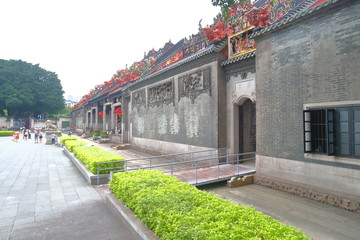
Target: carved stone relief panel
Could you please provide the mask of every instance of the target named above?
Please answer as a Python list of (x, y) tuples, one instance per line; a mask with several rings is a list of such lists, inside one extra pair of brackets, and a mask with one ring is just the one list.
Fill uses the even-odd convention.
[(183, 75), (178, 78), (179, 88), (179, 100), (183, 97), (187, 97), (191, 99), (192, 103), (193, 103), (195, 98), (201, 94), (203, 93), (207, 93), (211, 94), (211, 80), (210, 67), (207, 68), (198, 70), (189, 74)]
[(149, 106), (160, 106), (164, 104), (169, 104), (174, 103), (174, 83), (173, 78), (172, 80), (150, 88), (148, 90), (148, 100)]
[(145, 106), (146, 104), (146, 96), (145, 89), (141, 89), (141, 90), (136, 91), (132, 93), (132, 107), (140, 108), (141, 106)]

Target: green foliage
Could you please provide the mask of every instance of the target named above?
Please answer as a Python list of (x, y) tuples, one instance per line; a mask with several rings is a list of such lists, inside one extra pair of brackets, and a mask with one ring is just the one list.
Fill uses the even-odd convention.
[(96, 129), (94, 131), (93, 129), (90, 133), (90, 134), (92, 137), (96, 136), (100, 136), (100, 130)]
[(109, 138), (109, 135), (107, 131), (100, 131), (100, 133), (99, 133), (101, 138)]
[(293, 228), (282, 223), (247, 206), (237, 205), (230, 201), (222, 199), (207, 192), (198, 190), (197, 188), (186, 183), (181, 182), (176, 178), (154, 170), (121, 172), (113, 174), (109, 187), (119, 200), (132, 209), (139, 218), (161, 239), (175, 239), (179, 240), (204, 239), (224, 239), (231, 240), (252, 239), (256, 240), (267, 239), (308, 239), (302, 231)]
[(64, 144), (67, 149), (71, 152), (73, 152), (75, 147), (77, 147), (87, 145), (87, 143), (83, 141), (79, 140), (68, 140), (67, 142), (66, 140)]
[[(74, 148), (74, 153), (75, 157), (79, 159), (80, 161), (84, 163), (85, 167), (89, 169), (92, 173), (97, 174), (97, 170), (98, 168), (97, 164), (103, 162), (119, 161), (124, 160), (124, 158), (114, 153), (109, 152), (97, 147), (89, 146), (82, 146)], [(124, 164), (125, 163), (122, 162), (118, 163), (109, 163), (101, 165), (101, 168), (110, 168), (119, 167), (120, 170), (124, 165)], [(101, 171), (100, 173), (102, 174), (109, 173), (108, 169), (107, 171)]]
[(63, 136), (61, 137), (60, 138), (60, 142), (63, 144), (65, 144), (66, 141), (77, 140), (77, 137), (71, 136)]
[(231, 6), (238, 2), (244, 2), (247, 0), (211, 0), (213, 6), (219, 6), (221, 9), (222, 15), (224, 19), (226, 19), (228, 15), (228, 12)]
[(62, 86), (60, 81), (55, 73), (42, 69), (39, 65), (35, 65), (19, 60), (0, 60), (0, 112), (3, 112), (6, 108), (8, 116), (27, 116), (31, 115), (35, 116), (39, 114), (48, 113), (54, 113), (65, 108), (64, 103)]
[(0, 131), (0, 136), (12, 136), (14, 132), (15, 131)]
[(70, 107), (65, 107), (65, 108), (61, 110), (56, 112), (57, 113), (51, 114), (48, 116), (52, 118), (61, 117), (69, 117), (71, 114), (72, 108)]

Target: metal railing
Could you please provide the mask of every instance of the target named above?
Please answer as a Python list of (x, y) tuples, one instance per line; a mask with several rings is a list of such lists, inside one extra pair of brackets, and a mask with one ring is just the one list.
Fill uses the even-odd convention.
[[(99, 184), (99, 180), (101, 172), (107, 171), (108, 172), (114, 171), (120, 169), (127, 169), (129, 165), (132, 166), (136, 166), (139, 168), (144, 167), (144, 165), (148, 165), (150, 167), (155, 164), (162, 163), (181, 162), (186, 161), (190, 159), (194, 160), (206, 156), (213, 155), (229, 151), (227, 148), (216, 148), (214, 149), (201, 150), (195, 151), (182, 153), (154, 156), (139, 158), (131, 159), (116, 161), (103, 162), (97, 164), (97, 184)], [(108, 168), (109, 167), (102, 168), (101, 166), (105, 165), (109, 165), (119, 164), (121, 166)]]
[[(112, 171), (110, 173), (110, 180), (112, 179), (112, 175), (117, 172), (130, 171), (142, 170), (149, 169), (154, 169), (159, 168), (159, 172), (160, 171), (166, 174), (173, 175), (177, 172), (188, 171), (194, 171), (194, 181), (192, 181), (194, 185), (200, 185), (206, 183), (215, 182), (227, 179), (231, 176), (237, 176), (249, 174), (256, 172), (253, 166), (244, 166), (240, 164), (247, 161), (251, 161), (255, 160), (255, 152), (247, 152), (249, 153), (231, 154), (226, 154), (215, 157), (201, 159), (183, 162), (177, 162), (166, 164), (162, 164), (137, 168), (130, 168)], [(199, 182), (199, 170), (209, 169), (214, 167), (215, 171), (214, 175), (211, 179), (204, 182)], [(226, 165), (232, 165), (232, 171), (230, 175), (224, 177), (219, 173), (224, 169), (221, 167)], [(194, 166), (181, 168), (174, 168), (174, 166), (180, 166), (187, 163)], [(223, 162), (218, 160), (221, 159), (227, 159)], [(242, 171), (245, 167), (248, 171)], [(198, 164), (204, 162), (208, 164)], [(166, 167), (170, 167), (170, 169), (166, 169)], [(216, 159), (217, 161), (211, 161)], [(212, 162), (217, 162), (213, 164)]]
[[(228, 148), (219, 148), (215, 149), (197, 151), (184, 153), (174, 154), (155, 156), (117, 161), (98, 163), (98, 168), (97, 172), (98, 176), (98, 185), (99, 183), (99, 177), (101, 172), (104, 171), (110, 172), (110, 180), (113, 173), (124, 171), (130, 171), (142, 169), (156, 169), (162, 172), (172, 175), (176, 172), (195, 170), (196, 174), (195, 178), (198, 183), (198, 178), (197, 174), (199, 169), (218, 166), (217, 178), (219, 178), (220, 166), (226, 164), (238, 164), (242, 162), (253, 160), (255, 159), (255, 152), (248, 153), (232, 154), (228, 154)], [(120, 163), (122, 166), (107, 168), (101, 168), (102, 165), (109, 164)], [(241, 171), (238, 170), (238, 176)]]

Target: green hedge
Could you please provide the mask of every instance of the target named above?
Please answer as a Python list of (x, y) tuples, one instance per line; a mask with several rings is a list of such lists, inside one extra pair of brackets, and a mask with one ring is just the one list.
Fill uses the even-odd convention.
[(88, 144), (89, 143), (79, 140), (68, 140), (67, 142), (66, 140), (64, 144), (67, 149), (71, 152), (73, 152), (75, 147), (83, 146)]
[(301, 230), (297, 230), (255, 210), (249, 206), (237, 205), (230, 201), (222, 199), (207, 192), (198, 190), (197, 188), (186, 183), (181, 182), (176, 178), (154, 170), (143, 170), (139, 171), (120, 172), (114, 174), (109, 186), (113, 193), (126, 205), (131, 208), (140, 219), (161, 239), (171, 239), (182, 240), (199, 239), (240, 240), (283, 239), (308, 239)]
[[(81, 146), (74, 148), (74, 153), (75, 157), (79, 159), (92, 173), (97, 174), (97, 164), (102, 162), (119, 161), (124, 160), (124, 158), (114, 153), (109, 152), (100, 148), (92, 146)], [(122, 162), (118, 163), (109, 163), (101, 165), (101, 168), (109, 168), (118, 167), (122, 168), (124, 164), (125, 163)], [(102, 174), (109, 173), (109, 171), (101, 171), (100, 173)]]
[(64, 136), (60, 137), (60, 142), (64, 144), (65, 144), (66, 141), (73, 140), (78, 140), (78, 138), (73, 136)]
[(0, 131), (0, 136), (12, 136), (14, 132), (15, 131)]

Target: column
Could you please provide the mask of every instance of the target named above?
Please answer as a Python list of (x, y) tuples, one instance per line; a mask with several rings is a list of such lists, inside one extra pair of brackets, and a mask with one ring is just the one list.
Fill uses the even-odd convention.
[(110, 130), (113, 130), (115, 127), (114, 111), (115, 107), (114, 104), (111, 104), (111, 113), (110, 117), (111, 115), (110, 119), (111, 119), (110, 124), (111, 128), (110, 126)]
[(99, 118), (98, 113), (98, 107), (95, 107), (95, 125), (94, 129), (99, 129), (98, 122), (98, 116)]
[(104, 114), (103, 115), (103, 124), (102, 129), (105, 130), (106, 130), (106, 106), (104, 103), (103, 108), (103, 110), (102, 110)]

